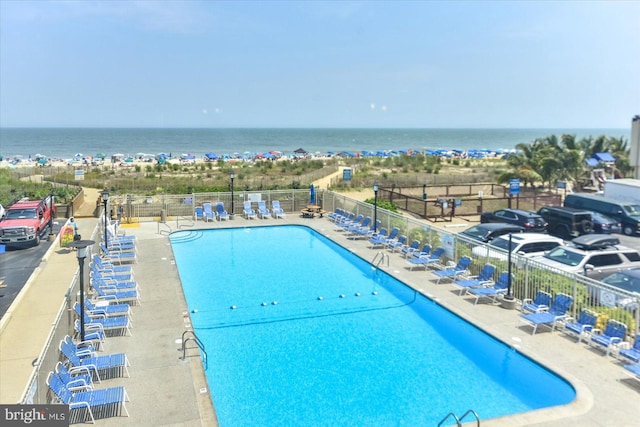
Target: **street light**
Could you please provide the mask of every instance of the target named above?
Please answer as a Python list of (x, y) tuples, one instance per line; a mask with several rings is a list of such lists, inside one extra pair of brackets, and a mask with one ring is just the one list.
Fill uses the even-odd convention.
[(235, 216), (234, 215), (234, 180), (235, 176), (234, 172), (231, 172), (230, 174), (231, 186), (231, 217)]
[(109, 249), (108, 248), (108, 238), (107, 233), (108, 215), (107, 210), (109, 195), (109, 191), (105, 190), (101, 192), (104, 204), (104, 237), (103, 241), (105, 248)]
[(379, 187), (377, 183), (374, 183), (373, 189), (374, 191), (374, 232), (378, 231), (377, 230), (377, 199), (378, 191)]
[(508, 238), (508, 273), (507, 292), (503, 299), (503, 307), (508, 308), (513, 308), (515, 301), (512, 292), (512, 233), (509, 233)]
[(85, 341), (84, 300), (84, 263), (86, 256), (87, 247), (93, 245), (95, 242), (91, 240), (79, 240), (69, 243), (68, 246), (71, 247), (76, 248), (76, 252), (79, 266), (80, 299), (80, 341)]

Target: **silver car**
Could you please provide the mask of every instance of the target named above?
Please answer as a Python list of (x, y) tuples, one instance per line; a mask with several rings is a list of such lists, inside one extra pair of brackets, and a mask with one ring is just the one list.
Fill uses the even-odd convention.
[(567, 272), (582, 274), (595, 279), (600, 279), (616, 272), (640, 267), (640, 254), (637, 250), (620, 245), (619, 239), (610, 235), (588, 234), (573, 239), (571, 244), (556, 247), (544, 255), (533, 259), (543, 264)]

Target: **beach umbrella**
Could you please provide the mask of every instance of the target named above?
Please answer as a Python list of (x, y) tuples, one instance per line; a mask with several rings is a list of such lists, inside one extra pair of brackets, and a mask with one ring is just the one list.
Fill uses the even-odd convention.
[(97, 153), (95, 156), (95, 157), (100, 159), (104, 159), (106, 158), (106, 154), (104, 153)]
[(315, 205), (316, 203), (316, 194), (314, 184), (311, 184), (310, 187), (310, 204)]
[(77, 153), (76, 152), (75, 157), (83, 157), (83, 154), (81, 153)]

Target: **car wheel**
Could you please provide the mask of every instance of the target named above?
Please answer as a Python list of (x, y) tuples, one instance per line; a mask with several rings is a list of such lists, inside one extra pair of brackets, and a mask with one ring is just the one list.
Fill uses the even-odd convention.
[(625, 225), (622, 229), (624, 235), (630, 236), (635, 235), (635, 228), (629, 225)]
[(34, 246), (38, 246), (40, 243), (40, 235), (36, 233), (36, 235), (34, 241)]
[(581, 229), (583, 234), (588, 234), (593, 232), (593, 224), (591, 221), (587, 220), (583, 220), (580, 224)]

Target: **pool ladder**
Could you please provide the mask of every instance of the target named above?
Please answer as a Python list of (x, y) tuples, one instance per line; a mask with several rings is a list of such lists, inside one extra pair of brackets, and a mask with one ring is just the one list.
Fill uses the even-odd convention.
[(373, 259), (371, 263), (376, 266), (380, 266), (386, 259), (386, 266), (389, 267), (389, 255), (383, 252), (378, 252)]
[[(186, 349), (187, 351), (186, 343), (190, 341), (195, 342), (203, 354), (204, 364), (205, 370), (209, 369), (208, 368), (208, 359), (204, 344), (202, 342), (196, 335), (192, 330), (187, 330), (183, 332), (181, 342), (182, 340), (182, 348), (180, 349), (183, 353), (182, 360), (186, 360)], [(193, 336), (184, 338), (188, 334)], [(194, 346), (189, 348), (195, 348)]]
[(479, 427), (480, 425), (480, 420), (478, 415), (474, 410), (470, 409), (469, 408), (462, 416), (458, 418), (453, 412), (451, 412), (444, 417), (440, 422), (438, 425), (438, 427), (442, 426), (445, 421), (450, 418), (454, 418), (456, 423), (456, 426), (461, 427), (462, 425), (462, 420), (464, 420), (467, 416), (471, 414), (475, 417), (477, 426)]

